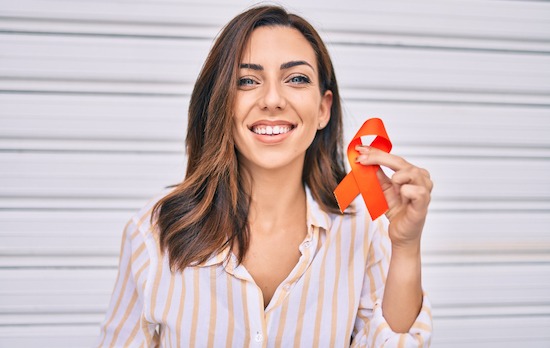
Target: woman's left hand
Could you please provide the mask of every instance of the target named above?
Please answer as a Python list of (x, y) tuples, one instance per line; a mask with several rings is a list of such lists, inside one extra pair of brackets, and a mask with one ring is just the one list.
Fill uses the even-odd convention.
[(377, 175), (389, 207), (386, 215), (390, 222), (389, 236), (394, 246), (400, 246), (419, 245), (422, 231), (425, 222), (433, 186), (429, 172), (424, 169), (415, 166), (398, 156), (390, 154), (375, 148), (366, 146), (357, 146), (356, 150), (360, 153), (355, 162), (365, 165), (378, 165), (390, 168), (394, 173), (390, 179), (380, 168)]

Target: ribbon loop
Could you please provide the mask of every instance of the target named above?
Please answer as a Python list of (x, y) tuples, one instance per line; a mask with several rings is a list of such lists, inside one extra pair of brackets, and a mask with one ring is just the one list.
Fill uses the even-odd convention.
[[(359, 153), (355, 148), (358, 145), (365, 145), (373, 147), (389, 153), (392, 147), (392, 144), (387, 134), (382, 120), (378, 118), (371, 118), (364, 123), (352, 140), (348, 146), (347, 151), (348, 160), (351, 166), (351, 170), (335, 189), (334, 193), (342, 214), (360, 192), (362, 196), (373, 221), (388, 210), (388, 205), (385, 198), (384, 193), (377, 178), (376, 173), (379, 169), (379, 165), (369, 165), (367, 166), (354, 162)], [(363, 143), (362, 139), (375, 137), (371, 143)]]

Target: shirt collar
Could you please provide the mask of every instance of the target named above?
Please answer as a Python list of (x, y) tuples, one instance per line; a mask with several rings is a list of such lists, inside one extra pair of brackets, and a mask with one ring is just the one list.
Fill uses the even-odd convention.
[(332, 220), (329, 214), (323, 210), (321, 208), (318, 203), (314, 199), (308, 186), (305, 187), (306, 194), (307, 216), (307, 226), (314, 226), (323, 228), (326, 231), (330, 230)]

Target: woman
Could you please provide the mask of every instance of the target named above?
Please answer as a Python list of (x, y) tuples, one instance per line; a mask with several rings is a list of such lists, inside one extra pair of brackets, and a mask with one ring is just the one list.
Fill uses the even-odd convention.
[(420, 270), (420, 237), (428, 206), (432, 184), (426, 171), (410, 164), (401, 158), (370, 147), (359, 147), (357, 161), (363, 165), (384, 165), (396, 171), (390, 180), (379, 170), (379, 176), (389, 208), (385, 216), (372, 222), (361, 201), (341, 215), (332, 192), (345, 175), (342, 152), (342, 119), (337, 83), (328, 53), (321, 39), (308, 22), (277, 7), (266, 6), (253, 8), (237, 16), (224, 28), (210, 52), (191, 96), (187, 139), (188, 165), (185, 180), (135, 216), (126, 227), (118, 277), (109, 309), (101, 330), (99, 346), (233, 347), (254, 346), (262, 347), (427, 346), (430, 340), (431, 322), (429, 306), (422, 294)]

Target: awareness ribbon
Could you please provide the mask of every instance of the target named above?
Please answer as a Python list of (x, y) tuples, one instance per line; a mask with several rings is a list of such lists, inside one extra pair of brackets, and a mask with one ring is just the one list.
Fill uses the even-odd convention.
[[(376, 174), (380, 167), (377, 165), (363, 165), (354, 161), (359, 154), (355, 147), (359, 145), (365, 145), (373, 147), (389, 153), (392, 147), (392, 144), (387, 134), (382, 120), (378, 118), (371, 118), (364, 123), (352, 140), (348, 146), (347, 151), (348, 160), (351, 166), (351, 170), (335, 189), (334, 193), (342, 214), (360, 192), (362, 196), (373, 221), (388, 210), (388, 205)], [(372, 142), (364, 142), (367, 138), (374, 139)]]

